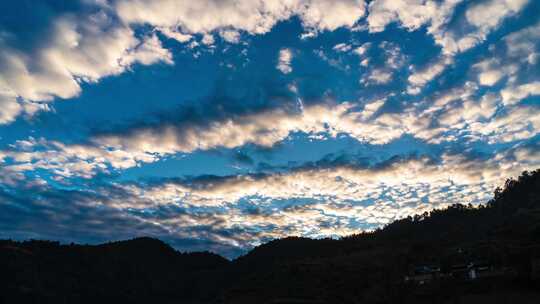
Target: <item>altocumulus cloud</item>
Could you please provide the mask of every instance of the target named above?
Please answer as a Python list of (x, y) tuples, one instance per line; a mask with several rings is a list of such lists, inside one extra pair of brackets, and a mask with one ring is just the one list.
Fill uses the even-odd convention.
[[(163, 238), (181, 250), (213, 250), (232, 257), (261, 242), (284, 236), (337, 237), (378, 227), (399, 218), (455, 203), (485, 203), (504, 179), (540, 165), (540, 74), (540, 20), (528, 12), (538, 10), (537, 2), (524, 0), (445, 1), (390, 0), (303, 0), (241, 1), (114, 0), (77, 2), (60, 10), (53, 2), (43, 1), (44, 15), (35, 14), (23, 31), (15, 19), (0, 18), (0, 237), (57, 239), (65, 241), (97, 242), (146, 235)], [(96, 126), (84, 108), (105, 115), (104, 126)], [(140, 92), (149, 100), (136, 104), (142, 115), (122, 115), (134, 111), (132, 101)], [(62, 107), (58, 101), (65, 100), (69, 107)], [(180, 85), (182, 93), (169, 88)]]
[[(50, 36), (47, 40), (30, 51), (11, 47), (8, 39), (0, 39), (2, 50), (0, 54), (0, 62), (2, 69), (0, 76), (0, 101), (3, 105), (0, 117), (0, 123), (9, 123), (26, 108), (21, 105), (21, 100), (32, 101), (49, 101), (56, 97), (67, 99), (75, 96), (81, 92), (80, 82), (96, 82), (103, 77), (122, 73), (130, 66), (136, 63), (147, 65), (161, 61), (172, 64), (172, 54), (162, 47), (160, 40), (154, 35), (138, 38), (130, 25), (149, 24), (162, 31), (165, 35), (183, 42), (192, 34), (203, 34), (207, 39), (215, 30), (229, 41), (237, 41), (237, 30), (252, 34), (262, 34), (267, 32), (279, 21), (287, 19), (294, 15), (300, 16), (307, 30), (314, 31), (334, 30), (339, 27), (346, 26), (351, 27), (364, 13), (363, 1), (342, 0), (336, 3), (326, 0), (298, 1), (179, 1), (169, 0), (153, 1), (121, 0), (108, 2), (96, 2), (96, 7), (91, 13), (80, 16), (73, 14), (65, 14), (52, 21)], [(232, 30), (218, 32), (228, 28)]]
[[(505, 176), (517, 174), (521, 168), (517, 165), (509, 166), (500, 164), (524, 161), (536, 163), (540, 160), (537, 147), (523, 147), (485, 158), (446, 154), (437, 160), (424, 157), (391, 160), (375, 167), (360, 167), (352, 165), (299, 167), (286, 173), (220, 177), (206, 177), (162, 180), (145, 183), (89, 183), (89, 190), (53, 190), (44, 185), (28, 184), (14, 193), (1, 193), (8, 202), (1, 205), (4, 214), (17, 214), (3, 224), (3, 229), (23, 234), (25, 227), (36, 226), (30, 222), (39, 216), (40, 236), (53, 237), (71, 241), (74, 229), (88, 241), (102, 241), (111, 230), (110, 222), (114, 223), (114, 238), (121, 238), (134, 233), (159, 236), (176, 241), (180, 248), (194, 249), (207, 247), (225, 253), (234, 254), (268, 239), (289, 235), (328, 236), (342, 236), (358, 231), (360, 221), (362, 229), (372, 229), (395, 219), (443, 206), (457, 201), (482, 202), (490, 197), (490, 191)], [(197, 245), (188, 240), (202, 239), (207, 241)]]

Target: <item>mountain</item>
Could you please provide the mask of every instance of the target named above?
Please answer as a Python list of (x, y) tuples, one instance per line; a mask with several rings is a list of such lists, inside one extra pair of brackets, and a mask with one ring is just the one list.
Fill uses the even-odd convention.
[[(221, 282), (212, 275), (213, 271), (227, 266), (230, 262), (221, 256), (211, 253), (181, 253), (159, 240), (148, 238), (139, 238), (131, 240), (109, 243), (95, 246), (79, 245), (61, 245), (57, 242), (41, 241), (30, 241), (22, 242), (0, 241), (0, 285), (3, 290), (0, 296), (0, 303), (93, 303), (103, 300), (117, 300), (121, 303), (140, 303), (157, 300), (161, 303), (177, 303), (176, 298), (190, 300), (196, 295), (204, 293), (204, 286), (213, 286), (214, 291)], [(216, 297), (209, 293), (204, 296)]]
[(523, 173), (517, 180), (509, 179), (503, 188), (496, 189), (492, 200), (479, 207), (457, 204), (446, 208), (398, 220), (377, 231), (349, 236), (341, 239), (314, 239), (294, 237), (275, 240), (257, 247), (245, 255), (231, 261), (212, 253), (180, 253), (161, 241), (150, 238), (140, 238), (94, 246), (84, 245), (62, 245), (57, 242), (43, 241), (0, 241), (0, 303), (90, 303), (115, 300), (121, 303), (388, 303), (504, 303), (510, 301), (522, 303), (540, 303), (540, 170)]

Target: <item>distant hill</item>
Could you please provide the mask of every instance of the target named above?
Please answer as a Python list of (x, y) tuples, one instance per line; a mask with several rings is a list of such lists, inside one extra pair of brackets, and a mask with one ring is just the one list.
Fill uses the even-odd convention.
[[(510, 303), (540, 303), (540, 169), (532, 172), (524, 172), (517, 180), (509, 179), (503, 188), (496, 189), (492, 200), (479, 207), (457, 204), (447, 208), (398, 220), (377, 231), (354, 235), (340, 239), (314, 239), (291, 237), (272, 241), (255, 248), (245, 255), (232, 261), (211, 253), (180, 253), (161, 241), (150, 238), (140, 238), (94, 246), (66, 245), (48, 241), (0, 241), (0, 303), (95, 303), (99, 301), (116, 301), (120, 303)], [(467, 277), (471, 268), (487, 274), (474, 279)]]
[(216, 296), (200, 288), (205, 285), (210, 286), (214, 291), (222, 283), (212, 275), (213, 271), (227, 266), (230, 262), (221, 256), (211, 253), (181, 253), (159, 240), (148, 238), (137, 238), (131, 240), (109, 243), (96, 246), (70, 245), (61, 245), (57, 242), (39, 241), (16, 242), (10, 241), (0, 241), (0, 297), (0, 303), (93, 303), (104, 300), (116, 300), (120, 303), (140, 303), (157, 300), (161, 303), (177, 303), (176, 299), (191, 299), (195, 297), (212, 298)]

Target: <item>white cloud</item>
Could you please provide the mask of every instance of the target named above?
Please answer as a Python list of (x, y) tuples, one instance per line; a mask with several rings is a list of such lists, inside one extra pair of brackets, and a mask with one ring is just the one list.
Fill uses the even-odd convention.
[(386, 100), (385, 99), (381, 99), (372, 102), (365, 105), (363, 110), (361, 113), (362, 119), (366, 120), (372, 117), (372, 115), (376, 113), (385, 104)]
[[(401, 25), (411, 31), (416, 29), (429, 22), (435, 22), (435, 18), (441, 18), (443, 7), (438, 5), (433, 1), (411, 0), (377, 0), (369, 3), (369, 14), (367, 18), (370, 32), (378, 32), (383, 31), (388, 24), (399, 21)], [(446, 1), (446, 3), (456, 3), (460, 1)]]
[[(184, 238), (188, 237), (214, 241), (220, 244), (245, 247), (257, 245), (264, 239), (294, 235), (314, 237), (342, 236), (352, 234), (364, 229), (373, 229), (397, 219), (455, 203), (486, 203), (494, 188), (502, 184), (507, 177), (519, 174), (525, 165), (539, 165), (540, 157), (534, 148), (519, 147), (514, 149), (503, 151), (486, 159), (473, 159), (453, 154), (443, 154), (437, 161), (425, 157), (396, 161), (381, 167), (363, 168), (346, 166), (305, 168), (267, 175), (241, 175), (208, 180), (202, 179), (179, 181), (166, 180), (159, 183), (142, 184), (134, 183), (117, 183), (93, 188), (91, 192), (78, 192), (69, 200), (78, 206), (107, 207), (137, 223), (149, 223), (167, 232), (169, 236)], [(132, 209), (156, 210), (160, 212), (146, 212), (143, 217)], [(48, 186), (36, 182), (34, 186), (45, 192)], [(32, 142), (20, 143), (22, 149), (30, 149)], [(218, 232), (233, 230), (234, 234)], [(193, 205), (206, 208), (192, 209)], [(3, 173), (0, 180), (6, 181)], [(86, 198), (87, 193), (91, 193), (91, 198)], [(376, 108), (380, 102), (370, 107)]]
[[(284, 140), (292, 133), (302, 132), (311, 136), (323, 135), (334, 137), (345, 134), (362, 142), (374, 144), (386, 144), (406, 134), (431, 143), (461, 140), (470, 141), (483, 140), (489, 143), (508, 142), (530, 138), (540, 131), (540, 114), (534, 106), (516, 105), (497, 111), (504, 102), (501, 96), (491, 93), (476, 98), (478, 87), (468, 82), (464, 88), (451, 91), (424, 107), (425, 103), (412, 104), (398, 113), (378, 113), (384, 103), (384, 99), (374, 101), (360, 108), (354, 103), (304, 105), (300, 111), (277, 109), (200, 124), (187, 123), (135, 129), (124, 134), (114, 134), (98, 136), (91, 139), (91, 145), (70, 145), (43, 140), (35, 141), (31, 151), (4, 151), (14, 162), (8, 166), (12, 172), (22, 172), (42, 168), (62, 177), (79, 176), (90, 178), (98, 172), (108, 172), (112, 169), (125, 169), (144, 163), (154, 162), (168, 155), (213, 149), (218, 147), (233, 148), (249, 144), (270, 147)], [(520, 98), (524, 93), (505, 98)]]
[[(172, 64), (172, 56), (169, 50), (164, 49), (156, 35), (151, 34), (141, 39), (136, 37), (131, 25), (147, 24), (168, 37), (184, 43), (192, 39), (193, 34), (202, 34), (202, 44), (210, 45), (214, 43), (213, 35), (218, 34), (227, 42), (238, 44), (242, 31), (251, 34), (262, 34), (268, 32), (278, 22), (298, 15), (306, 29), (313, 32), (332, 30), (342, 27), (352, 27), (364, 14), (364, 0), (291, 0), (253, 1), (219, 0), (191, 1), (161, 0), (157, 1), (119, 0), (110, 5), (96, 4), (97, 12), (89, 15), (63, 15), (52, 21), (51, 36), (35, 49), (31, 50), (16, 49), (0, 40), (0, 88), (2, 92), (8, 91), (17, 98), (34, 101), (51, 101), (56, 98), (73, 98), (81, 92), (81, 82), (96, 82), (107, 76), (120, 74), (135, 63), (150, 65), (159, 61)], [(16, 102), (7, 102), (8, 98), (3, 94), (2, 101), (3, 105), (1, 123), (12, 122), (21, 111)], [(117, 17), (123, 22), (118, 24)]]
[(396, 70), (400, 68), (404, 65), (406, 58), (402, 53), (400, 47), (392, 42), (384, 41), (380, 43), (379, 48), (383, 50), (386, 58), (385, 63), (385, 67)]
[(486, 40), (488, 34), (495, 29), (500, 26), (503, 20), (515, 15), (525, 7), (529, 0), (491, 0), (472, 4), (467, 9), (465, 13), (465, 17), (469, 24), (473, 26), (474, 30), (464, 34), (457, 34), (451, 31), (441, 32), (434, 33), (435, 40), (443, 47), (443, 53), (447, 55), (452, 55), (458, 53), (464, 52), (478, 45)]
[[(498, 27), (504, 19), (515, 15), (521, 11), (527, 3), (527, 0), (492, 0), (468, 4), (466, 8), (464, 17), (473, 29), (466, 31), (452, 28), (448, 23), (454, 14), (454, 9), (462, 0), (448, 0), (440, 2), (425, 0), (377, 0), (369, 3), (369, 14), (367, 19), (370, 32), (380, 32), (390, 23), (397, 22), (409, 31), (417, 30), (426, 24), (428, 33), (432, 35), (436, 43), (442, 47), (441, 59), (430, 64), (420, 71), (410, 75), (408, 93), (413, 94), (418, 94), (424, 85), (442, 73), (453, 61), (455, 55), (470, 49), (483, 42), (489, 33)], [(496, 75), (493, 71), (490, 75), (484, 75), (484, 83), (491, 83)], [(530, 60), (534, 60), (538, 56), (533, 55)]]
[(285, 48), (280, 50), (278, 57), (278, 63), (276, 67), (279, 70), (284, 74), (287, 74), (292, 72), (291, 62), (293, 58), (293, 52), (289, 49)]
[(495, 58), (491, 58), (480, 62), (473, 65), (472, 68), (478, 73), (477, 77), (478, 81), (481, 85), (488, 86), (492, 86), (501, 80), (503, 77), (514, 74), (518, 71), (518, 67), (514, 64), (501, 65), (501, 61)]
[(540, 132), (540, 111), (537, 107), (525, 106), (509, 108), (504, 114), (498, 115), (488, 122), (480, 124), (475, 124), (471, 125), (472, 131), (487, 137), (488, 143), (510, 142), (518, 140), (524, 140), (534, 136)]
[(215, 41), (214, 36), (211, 34), (204, 34), (201, 40), (201, 43), (205, 45), (213, 45)]
[(517, 86), (513, 86), (504, 88), (501, 92), (502, 99), (505, 105), (512, 105), (530, 96), (540, 95), (540, 81), (524, 84)]
[[(363, 111), (355, 110), (354, 104), (347, 103), (337, 104), (330, 103), (317, 105), (304, 105), (302, 112), (292, 112), (282, 109), (271, 110), (249, 115), (234, 117), (226, 120), (213, 122), (207, 125), (182, 125), (140, 129), (125, 135), (114, 135), (97, 137), (94, 140), (98, 145), (120, 150), (128, 153), (168, 154), (180, 152), (191, 152), (199, 149), (206, 150), (219, 147), (232, 148), (241, 146), (250, 143), (269, 147), (284, 139), (293, 132), (302, 132), (309, 134), (327, 133), (331, 136), (336, 136), (340, 133), (345, 133), (359, 140), (374, 143), (384, 143), (400, 136), (402, 132), (378, 123), (372, 123), (363, 116)], [(373, 108), (368, 104), (365, 111), (373, 112)]]
[(298, 15), (307, 29), (317, 31), (334, 30), (340, 27), (352, 27), (358, 19), (364, 15), (364, 0), (341, 0), (337, 1), (323, 0), (275, 0), (271, 1), (253, 0), (234, 1), (230, 0), (181, 1), (169, 0), (151, 1), (131, 0), (117, 1), (116, 10), (121, 19), (128, 23), (138, 23), (161, 27), (167, 27), (174, 31), (180, 31), (185, 34), (202, 34), (229, 28), (253, 34), (260, 34), (267, 33), (278, 22), (289, 18), (294, 15)]
[(64, 98), (76, 97), (81, 91), (80, 82), (95, 82), (106, 76), (119, 74), (134, 63), (152, 64), (158, 61), (163, 61), (170, 64), (173, 60), (170, 52), (162, 48), (160, 41), (154, 35), (141, 40), (135, 38), (132, 29), (113, 23), (115, 22), (103, 12), (81, 18), (76, 18), (68, 15), (55, 20), (51, 36), (37, 50), (18, 50), (5, 45), (0, 48), (0, 90), (10, 92), (15, 96), (25, 100), (38, 101), (50, 101), (57, 97)]
[(494, 45), (490, 49), (489, 59), (484, 59), (473, 65), (471, 71), (481, 85), (490, 86), (500, 83), (504, 81), (504, 88), (499, 92), (502, 98), (502, 101), (505, 106), (512, 106), (518, 103), (523, 99), (540, 94), (540, 85), (535, 72), (537, 68), (534, 54), (538, 54), (539, 50), (537, 49), (536, 42), (540, 36), (536, 31), (540, 28), (540, 24), (536, 24), (505, 36), (499, 43)]
[(50, 111), (50, 109), (46, 103), (37, 103), (19, 99), (14, 93), (6, 92), (0, 92), (0, 125), (5, 124), (11, 123), (19, 116), (23, 114), (28, 117), (32, 117), (36, 113), (42, 111)]
[(528, 2), (528, 0), (490, 0), (475, 4), (467, 10), (465, 15), (469, 23), (477, 27), (481, 33), (486, 33), (491, 29), (498, 26), (503, 19), (520, 11)]
[(448, 128), (455, 129), (463, 128), (464, 130), (468, 127), (462, 124), (475, 124), (473, 125), (481, 124), (481, 121), (491, 118), (496, 112), (498, 101), (497, 97), (493, 95), (485, 95), (482, 99), (477, 101), (466, 96), (455, 104), (444, 109), (438, 118), (438, 122), (442, 125)]
[(157, 28), (162, 34), (169, 38), (176, 40), (181, 43), (185, 43), (191, 40), (193, 37), (192, 35), (184, 34), (177, 30), (178, 29), (174, 29), (167, 27), (160, 27), (158, 28)]
[(136, 166), (139, 162), (151, 162), (158, 159), (154, 156), (140, 152), (128, 153), (124, 151), (115, 150), (111, 151), (97, 147), (86, 145), (68, 145), (55, 141), (48, 141), (44, 139), (38, 139), (31, 138), (26, 141), (17, 141), (12, 150), (0, 151), (4, 158), (8, 158), (12, 161), (4, 166), (6, 170), (17, 173), (32, 171), (38, 169), (46, 170), (59, 178), (79, 177), (86, 178), (90, 178), (99, 172), (109, 173), (109, 167), (116, 169), (125, 169)]
[(496, 70), (488, 70), (479, 74), (478, 79), (480, 84), (488, 86), (491, 86), (498, 82), (503, 76), (503, 72)]
[[(438, 161), (427, 158), (410, 159), (393, 162), (387, 166), (369, 169), (344, 166), (301, 169), (261, 176), (242, 175), (215, 179), (211, 181), (202, 180), (179, 182), (166, 181), (161, 184), (142, 187), (136, 184), (118, 185), (130, 195), (110, 202), (113, 206), (123, 209), (128, 208), (147, 209), (162, 205), (220, 207), (226, 210), (223, 215), (215, 214), (218, 218), (191, 219), (182, 217), (181, 221), (167, 222), (161, 224), (186, 226), (208, 224), (209, 220), (225, 229), (257, 227), (261, 225), (278, 227), (276, 231), (267, 231), (267, 236), (278, 237), (292, 233), (307, 236), (349, 235), (356, 227), (347, 225), (351, 221), (372, 224), (376, 227), (400, 218), (456, 203), (486, 203), (496, 186), (502, 185), (506, 178), (518, 175), (523, 169), (522, 157), (526, 159), (528, 165), (538, 165), (540, 160), (533, 150), (526, 148), (516, 148), (496, 154), (486, 159), (473, 159), (453, 154), (443, 154)], [(291, 206), (275, 204), (276, 201), (292, 200), (309, 199), (309, 204)], [(248, 201), (261, 212), (255, 213), (242, 213), (240, 201)], [(321, 229), (320, 222), (335, 220), (337, 218), (346, 223), (330, 229)], [(501, 165), (502, 160), (513, 160)], [(292, 230), (284, 231), (284, 226)]]
[(504, 39), (507, 49), (507, 55), (512, 58), (527, 62), (528, 64), (533, 65), (538, 62), (539, 52), (536, 47), (536, 43), (540, 38), (540, 22), (534, 25), (523, 29), (508, 35)]
[[(463, 88), (455, 89), (440, 97), (426, 108), (417, 112), (417, 117), (426, 117), (431, 123), (438, 126), (427, 130), (415, 130), (411, 133), (430, 142), (435, 143), (458, 140), (473, 141), (484, 141), (491, 144), (529, 139), (540, 132), (539, 109), (533, 105), (520, 104), (510, 102), (512, 94), (508, 93), (508, 100), (504, 100), (503, 94), (490, 92), (477, 97), (478, 88), (473, 82), (467, 82)], [(523, 93), (518, 99), (524, 97)]]
[(409, 86), (407, 90), (409, 94), (414, 95), (418, 94), (423, 86), (435, 78), (443, 73), (447, 66), (453, 63), (452, 57), (448, 57), (444, 56), (446, 57), (441, 58), (434, 62), (429, 64), (422, 69), (418, 71), (414, 71), (408, 78)]
[(0, 93), (0, 124), (6, 124), (11, 122), (21, 113), (23, 109), (17, 100), (16, 96), (5, 94)]
[(153, 36), (144, 37), (141, 43), (131, 52), (125, 56), (121, 58), (120, 63), (125, 66), (133, 65), (131, 64), (138, 62), (144, 65), (150, 65), (162, 61), (170, 65), (174, 64), (172, 57), (172, 55), (169, 50), (163, 48), (160, 39), (155, 35), (151, 35)]
[(232, 28), (245, 31), (252, 34), (260, 34), (268, 32), (276, 22), (289, 18), (295, 7), (294, 3), (281, 2), (277, 1), (266, 3), (262, 1), (182, 1), (168, 0), (152, 1), (126, 0), (117, 2), (116, 10), (121, 19), (129, 23), (149, 24), (153, 26), (168, 27), (175, 27), (181, 29), (184, 34), (202, 34), (225, 28)]
[(354, 53), (355, 53), (360, 56), (361, 56), (365, 55), (367, 51), (368, 51), (372, 44), (369, 42), (367, 42), (354, 49)]
[(528, 0), (489, 0), (484, 2), (471, 3), (467, 8), (465, 12), (465, 18), (469, 24), (473, 26), (472, 30), (459, 34), (452, 29), (448, 29), (441, 27), (431, 31), (434, 36), (437, 43), (443, 47), (443, 54), (450, 55), (466, 51), (485, 41), (489, 33), (500, 26), (503, 20), (513, 16), (520, 12), (528, 2)]
[(298, 14), (299, 14), (305, 27), (319, 31), (323, 31), (328, 30), (333, 31), (340, 27), (345, 27), (352, 28), (358, 19), (365, 15), (365, 4), (363, 0), (342, 0), (338, 1), (332, 0), (310, 0), (300, 4), (301, 9)]
[(282, 109), (277, 109), (249, 115), (234, 117), (221, 121), (215, 121), (205, 125), (192, 124), (161, 126), (154, 128), (144, 128), (135, 130), (127, 134), (95, 136), (90, 144), (66, 145), (62, 143), (43, 139), (30, 141), (32, 149), (23, 151), (18, 148), (13, 151), (2, 151), (14, 161), (9, 166), (13, 172), (31, 171), (40, 168), (62, 177), (80, 176), (90, 178), (99, 172), (110, 172), (110, 169), (126, 169), (144, 163), (154, 162), (165, 156), (181, 152), (188, 153), (198, 150), (207, 150), (220, 147), (231, 148), (239, 147), (249, 143), (269, 147), (285, 139), (293, 132), (302, 132), (312, 135), (323, 133), (334, 137), (343, 132), (363, 142), (379, 144), (386, 143), (402, 135), (404, 131), (381, 122), (372, 122), (371, 115), (382, 105), (380, 100), (366, 105), (364, 111), (354, 111), (354, 105), (349, 103), (304, 106), (302, 112), (292, 112)]
[[(392, 42), (386, 41), (382, 41), (378, 46), (384, 55), (384, 60), (376, 67), (367, 72), (360, 80), (361, 84), (369, 85), (372, 84), (384, 84), (389, 83), (392, 79), (394, 71), (400, 69), (405, 64), (407, 57), (403, 55), (399, 46)], [(372, 47), (372, 43), (365, 43), (352, 51), (361, 58), (365, 57), (367, 51)], [(366, 58), (361, 60), (360, 65), (366, 67), (368, 66), (370, 59)]]
[[(516, 176), (524, 169), (524, 165), (537, 166), (540, 161), (540, 155), (534, 147), (516, 147), (482, 159), (475, 159), (453, 154), (444, 154), (436, 160), (425, 157), (395, 161), (384, 166), (369, 168), (342, 166), (327, 168), (306, 168), (267, 175), (241, 175), (208, 180), (202, 179), (179, 181), (164, 180), (159, 183), (142, 184), (134, 183), (118, 183), (94, 188), (90, 191), (68, 191), (75, 196), (67, 198), (78, 207), (85, 206), (113, 208), (108, 210), (137, 223), (149, 223), (167, 232), (168, 236), (209, 240), (228, 245), (246, 247), (257, 245), (264, 239), (294, 235), (314, 237), (343, 236), (358, 232), (364, 229), (373, 229), (397, 219), (455, 203), (484, 203), (488, 201), (494, 188), (503, 184), (507, 177)], [(143, 217), (132, 209), (155, 210), (159, 212), (145, 212)], [(34, 187), (45, 193), (49, 190), (42, 183)], [(235, 230), (233, 234), (220, 232)], [(194, 206), (203, 206), (206, 208), (190, 208)], [(2, 173), (0, 180), (6, 180)]]
[(220, 36), (226, 41), (230, 43), (239, 43), (240, 41), (240, 34), (238, 31), (230, 30), (223, 30), (219, 32)]
[(334, 46), (333, 49), (334, 50), (338, 52), (348, 52), (353, 47), (349, 44), (343, 43), (339, 43)]
[(366, 67), (369, 65), (369, 60), (370, 62), (369, 58), (365, 58), (367, 59), (362, 60), (360, 63), (361, 66)]
[(362, 78), (361, 82), (364, 83), (385, 84), (391, 81), (392, 79), (392, 73), (389, 71), (385, 69), (374, 69), (364, 78)]

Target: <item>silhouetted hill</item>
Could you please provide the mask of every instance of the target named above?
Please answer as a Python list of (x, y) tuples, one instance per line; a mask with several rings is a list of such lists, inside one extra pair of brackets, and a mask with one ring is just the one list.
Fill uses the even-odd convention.
[(540, 169), (532, 172), (524, 172), (517, 180), (509, 179), (504, 187), (495, 190), (494, 198), (485, 205), (477, 207), (456, 204), (446, 208), (398, 220), (377, 231), (350, 236), (338, 240), (291, 237), (272, 241), (257, 247), (232, 262), (212, 253), (180, 253), (161, 241), (150, 238), (140, 238), (94, 246), (74, 245), (61, 245), (57, 242), (41, 241), (0, 241), (0, 298), (5, 303), (90, 303), (115, 300), (122, 303), (407, 303), (504, 303), (509, 299), (521, 303), (540, 303)]
[[(189, 300), (203, 292), (205, 286), (213, 286), (214, 291), (221, 282), (210, 273), (215, 270), (227, 266), (230, 262), (221, 256), (211, 253), (181, 253), (159, 240), (148, 238), (139, 238), (131, 240), (109, 243), (95, 246), (77, 245), (61, 245), (57, 242), (37, 241), (14, 242), (10, 241), (0, 241), (0, 285), (5, 288), (0, 297), (6, 303), (91, 303), (104, 299), (115, 299), (123, 303), (140, 303), (158, 299), (161, 303), (175, 302), (179, 298)], [(204, 296), (215, 297), (210, 292)]]

